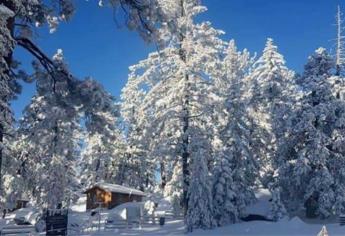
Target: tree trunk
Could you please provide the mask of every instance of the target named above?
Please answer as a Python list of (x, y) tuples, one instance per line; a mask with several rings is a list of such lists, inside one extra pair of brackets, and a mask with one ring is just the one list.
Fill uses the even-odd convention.
[[(188, 74), (184, 74), (185, 86), (185, 92), (183, 100), (182, 119), (182, 155), (181, 153), (182, 161), (183, 187), (183, 191), (182, 206), (184, 210), (184, 215), (187, 216), (188, 206), (188, 193), (190, 173), (189, 168), (189, 161), (190, 155), (189, 150), (189, 136), (188, 131), (190, 123), (189, 121), (190, 117), (189, 106), (189, 100), (190, 100), (188, 92), (189, 84), (189, 78)], [(186, 64), (187, 62), (186, 50), (182, 46), (186, 36), (187, 32), (180, 32), (180, 45), (179, 55), (181, 60)], [(180, 0), (181, 12), (181, 17), (185, 17), (184, 0)]]
[[(187, 132), (189, 128), (189, 118), (187, 114), (183, 119), (184, 124), (183, 125), (183, 137), (182, 141), (183, 147), (182, 158), (182, 162), (183, 182), (183, 201), (184, 215), (187, 215), (188, 207), (188, 203), (189, 199), (188, 198), (189, 178), (190, 173), (189, 172), (189, 157), (190, 155), (188, 150), (189, 142), (189, 137), (187, 133)], [(188, 111), (187, 107), (186, 109), (185, 107), (186, 111)]]
[(165, 166), (163, 161), (161, 161), (160, 166), (161, 183), (161, 188), (164, 190), (167, 181), (166, 174)]

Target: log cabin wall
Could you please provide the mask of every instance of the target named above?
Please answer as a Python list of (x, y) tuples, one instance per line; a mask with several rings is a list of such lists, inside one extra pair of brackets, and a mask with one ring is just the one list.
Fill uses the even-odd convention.
[(111, 198), (112, 200), (110, 206), (109, 204), (109, 208), (112, 208), (124, 203), (128, 202), (132, 202), (136, 201), (137, 202), (141, 202), (142, 200), (142, 196), (134, 195), (125, 194), (121, 193), (112, 193), (112, 197)]
[(112, 200), (112, 195), (111, 193), (97, 187), (96, 187), (87, 191), (87, 209), (94, 209), (98, 207), (99, 206), (99, 202), (102, 202), (102, 206), (103, 208), (107, 208), (109, 207)]
[(102, 202), (102, 208), (106, 208), (110, 209), (115, 207), (121, 204), (129, 202), (141, 202), (142, 200), (142, 196), (130, 194), (112, 192), (112, 193), (98, 187), (93, 187), (85, 192), (87, 195), (87, 199), (86, 206), (87, 210), (94, 209), (99, 207), (99, 202)]

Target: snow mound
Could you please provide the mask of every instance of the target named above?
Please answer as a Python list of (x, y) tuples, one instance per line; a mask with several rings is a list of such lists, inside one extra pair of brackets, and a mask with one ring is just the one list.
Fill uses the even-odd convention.
[(129, 202), (120, 205), (108, 211), (107, 210), (108, 215), (108, 219), (115, 220), (126, 220), (126, 213), (127, 209), (130, 210), (137, 210), (143, 212), (144, 204), (143, 202)]
[(298, 217), (293, 217), (289, 222), (291, 225), (298, 226), (306, 224)]
[(71, 206), (71, 210), (75, 212), (85, 212), (86, 210), (86, 202), (87, 200), (86, 195), (82, 195), (84, 196), (81, 196), (73, 206)]

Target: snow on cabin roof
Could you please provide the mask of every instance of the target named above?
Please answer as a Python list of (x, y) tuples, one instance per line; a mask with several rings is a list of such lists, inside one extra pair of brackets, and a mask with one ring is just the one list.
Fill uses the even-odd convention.
[(146, 193), (136, 189), (127, 187), (121, 185), (106, 183), (96, 183), (96, 184), (87, 190), (85, 191), (87, 192), (91, 189), (97, 187), (110, 192), (115, 193), (122, 193), (131, 195), (146, 196)]

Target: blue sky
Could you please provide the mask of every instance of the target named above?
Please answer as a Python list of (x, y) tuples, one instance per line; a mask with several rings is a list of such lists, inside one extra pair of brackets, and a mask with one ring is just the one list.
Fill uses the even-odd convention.
[[(341, 4), (341, 0), (205, 0), (201, 2), (210, 9), (201, 16), (201, 20), (210, 20), (215, 28), (224, 30), (227, 34), (222, 38), (226, 40), (235, 39), (240, 49), (246, 48), (253, 53), (256, 52), (260, 54), (263, 48), (267, 37), (272, 37), (275, 41), (286, 60), (288, 67), (298, 72), (302, 71), (308, 56), (316, 49), (321, 46), (331, 50), (334, 46), (335, 28), (334, 24), (337, 5)], [(96, 0), (76, 0), (77, 11), (72, 21), (66, 24), (61, 24), (56, 33), (50, 35), (46, 29), (40, 29), (34, 39), (46, 54), (52, 56), (58, 48), (63, 49), (65, 57), (73, 74), (81, 79), (89, 75), (102, 83), (107, 90), (118, 98), (122, 88), (126, 83), (129, 66), (146, 57), (148, 53), (154, 50), (153, 46), (146, 43), (134, 32), (128, 31), (123, 25), (123, 20), (120, 16), (115, 22), (112, 10), (98, 7)], [(17, 101), (13, 101), (13, 108), (17, 117), (20, 117), (22, 110), (29, 102), (34, 92), (34, 85), (24, 85), (22, 94)], [(23, 67), (29, 70), (32, 57), (19, 48), (16, 52), (16, 57), (23, 61)], [(345, 12), (345, 2), (342, 7)]]

